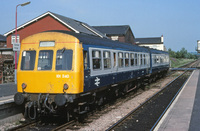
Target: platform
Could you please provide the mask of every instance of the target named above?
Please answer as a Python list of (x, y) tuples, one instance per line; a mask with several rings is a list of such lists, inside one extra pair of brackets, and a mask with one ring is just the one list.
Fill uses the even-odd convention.
[(7, 83), (5, 84), (0, 84), (0, 105), (7, 103), (10, 103), (14, 101), (14, 100), (13, 97), (14, 99), (14, 94), (18, 93), (17, 92), (17, 88), (16, 84), (12, 83)]
[(154, 130), (155, 131), (200, 131), (200, 80), (199, 73), (200, 75), (200, 70), (195, 70), (190, 77), (179, 94), (174, 101), (157, 126)]

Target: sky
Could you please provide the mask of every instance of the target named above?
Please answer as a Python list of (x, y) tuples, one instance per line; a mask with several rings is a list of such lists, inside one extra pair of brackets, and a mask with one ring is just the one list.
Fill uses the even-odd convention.
[(57, 0), (0, 0), (0, 4), (1, 6), (0, 10), (1, 14), (0, 19), (0, 33), (2, 35), (15, 28), (15, 19), (16, 5), (31, 1), (30, 4), (23, 7), (19, 6), (17, 9), (18, 17), (18, 26), (23, 24), (35, 18), (48, 11), (55, 13), (74, 19), (84, 22), (92, 26), (119, 25), (129, 25), (131, 28), (133, 33), (136, 38), (159, 37), (162, 35), (164, 36), (164, 44), (168, 50), (170, 48), (174, 51), (179, 51), (183, 47), (189, 52), (194, 52), (197, 45), (197, 40), (200, 40), (200, 0), (122, 0)]

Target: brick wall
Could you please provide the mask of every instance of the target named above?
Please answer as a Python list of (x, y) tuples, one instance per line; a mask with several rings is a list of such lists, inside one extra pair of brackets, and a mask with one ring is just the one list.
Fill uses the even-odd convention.
[[(69, 29), (64, 25), (53, 18), (49, 15), (45, 17), (29, 25), (28, 25), (25, 27), (19, 30), (18, 30), (17, 34), (18, 33), (20, 37), (20, 43), (21, 41), (21, 40), (31, 35), (41, 32), (51, 30), (63, 30), (72, 31)], [(14, 34), (11, 34), (7, 36), (7, 48), (12, 48), (11, 40), (11, 36)]]
[(13, 56), (11, 55), (0, 55), (0, 84), (3, 83), (15, 82), (14, 81), (14, 71)]

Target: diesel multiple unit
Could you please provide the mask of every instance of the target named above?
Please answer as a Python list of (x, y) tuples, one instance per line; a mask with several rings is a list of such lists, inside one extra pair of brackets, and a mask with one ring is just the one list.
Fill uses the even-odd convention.
[(29, 118), (34, 119), (39, 115), (58, 114), (63, 115), (64, 112), (68, 118), (73, 114), (82, 114), (88, 111), (91, 106), (100, 105), (107, 99), (125, 94), (131, 90), (143, 84), (153, 81), (167, 73), (169, 66), (169, 54), (166, 52), (148, 48), (110, 40), (84, 34), (77, 34), (72, 32), (62, 31), (49, 31), (32, 35), (22, 40), (17, 73), (17, 88), (18, 92), (14, 98), (16, 104), (25, 104), (26, 114)]

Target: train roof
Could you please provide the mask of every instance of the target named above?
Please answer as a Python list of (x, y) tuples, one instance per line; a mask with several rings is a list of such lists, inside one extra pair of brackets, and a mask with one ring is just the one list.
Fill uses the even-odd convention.
[(97, 37), (85, 34), (78, 34), (73, 32), (58, 30), (55, 30), (51, 31), (47, 31), (50, 32), (58, 32), (71, 35), (75, 37), (87, 47), (87, 46), (90, 47), (89, 45), (92, 45), (94, 47), (102, 47), (112, 49), (122, 50), (133, 51), (145, 52), (149, 52), (150, 51), (146, 48), (135, 45), (130, 44), (128, 43), (124, 43), (116, 41), (115, 41), (108, 39)]
[[(123, 48), (123, 50), (132, 51), (145, 52), (149, 52), (151, 51), (153, 53), (164, 53), (164, 51), (157, 50), (155, 49), (151, 49), (146, 47), (142, 47), (137, 45), (135, 45), (128, 43), (124, 43), (116, 41), (110, 40), (111, 39), (102, 38), (98, 37), (85, 34), (79, 34), (72, 32), (61, 30), (55, 30), (51, 31), (47, 31), (50, 32), (57, 32), (71, 35), (75, 37), (87, 47), (90, 47), (91, 44), (93, 47), (102, 47), (112, 49), (122, 50)], [(167, 53), (166, 51), (165, 53)]]
[(160, 50), (152, 49), (154, 48), (149, 48), (152, 53), (161, 54), (161, 53), (164, 54), (168, 54), (168, 52)]

